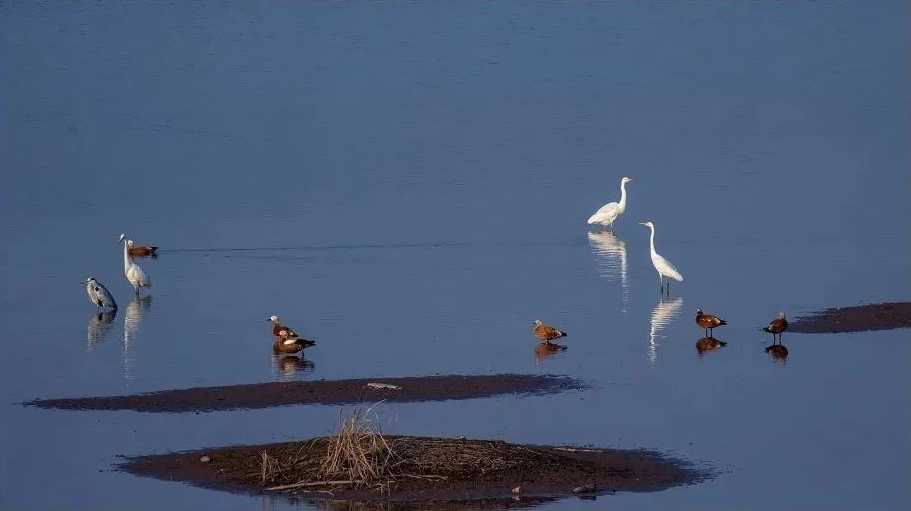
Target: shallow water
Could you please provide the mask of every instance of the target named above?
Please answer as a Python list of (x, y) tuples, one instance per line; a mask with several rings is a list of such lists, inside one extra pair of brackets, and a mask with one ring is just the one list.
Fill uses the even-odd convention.
[[(332, 428), (339, 409), (321, 406), (197, 414), (41, 411), (16, 404), (32, 398), (132, 393), (171, 388), (279, 380), (459, 373), (555, 373), (587, 379), (594, 389), (548, 396), (386, 405), (381, 415), (389, 432), (655, 449), (717, 471), (712, 481), (652, 494), (622, 494), (571, 503), (574, 508), (761, 508), (909, 508), (911, 393), (909, 331), (783, 336), (791, 355), (784, 364), (763, 352), (769, 337), (756, 330), (785, 309), (792, 318), (825, 307), (909, 299), (909, 43), (907, 3), (447, 3), (326, 2), (260, 3), (2, 3), (0, 7), (0, 345), (0, 504), (5, 508), (95, 508), (240, 509), (293, 506), (285, 501), (240, 496), (136, 477), (112, 470), (117, 456), (318, 436)], [(152, 297), (137, 300), (123, 277), (119, 233), (161, 247), (159, 258), (137, 260), (153, 279)], [(271, 314), (318, 342), (298, 369), (272, 358), (268, 319)], [(629, 207), (612, 234), (589, 233), (584, 220), (605, 202), (617, 200), (621, 176), (631, 176)], [(648, 255), (647, 219), (657, 224), (656, 246), (685, 276), (662, 302)], [(693, 344), (704, 335), (691, 319), (698, 306), (730, 322), (715, 333), (729, 345), (700, 357)], [(530, 328), (537, 317), (568, 331), (567, 352), (536, 354)], [(98, 317), (79, 283), (89, 275), (108, 285), (121, 307), (115, 315)]]

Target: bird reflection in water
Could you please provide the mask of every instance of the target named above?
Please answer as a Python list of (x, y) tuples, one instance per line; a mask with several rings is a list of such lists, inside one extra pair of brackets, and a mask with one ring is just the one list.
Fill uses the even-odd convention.
[(774, 359), (780, 361), (784, 365), (786, 365), (786, 360), (788, 356), (788, 349), (784, 346), (780, 344), (774, 344), (765, 348), (765, 351)]
[(117, 310), (113, 309), (95, 313), (90, 316), (87, 327), (87, 346), (90, 352), (93, 348), (95, 343), (105, 340), (111, 329), (113, 322), (116, 318)]
[(619, 278), (622, 290), (622, 311), (626, 314), (629, 297), (629, 288), (627, 282), (627, 255), (625, 242), (610, 232), (605, 231), (596, 233), (589, 232), (588, 237), (593, 253), (597, 260), (597, 271), (600, 276), (611, 281), (615, 281)]
[(300, 372), (309, 372), (315, 370), (315, 363), (301, 356), (293, 355), (273, 355), (278, 373), (279, 379), (284, 380), (294, 379)]
[(129, 383), (134, 377), (132, 373), (132, 364), (133, 360), (130, 356), (129, 352), (131, 345), (135, 340), (141, 324), (144, 315), (151, 310), (152, 295), (141, 297), (137, 296), (127, 305), (124, 316), (124, 327), (123, 350), (122, 356), (124, 368), (124, 377), (129, 387)]
[(651, 364), (655, 364), (657, 357), (657, 347), (656, 338), (661, 337), (660, 333), (674, 318), (680, 314), (683, 303), (683, 298), (679, 297), (673, 300), (661, 300), (652, 311), (650, 322), (650, 331), (648, 353), (648, 359)]
[(727, 343), (713, 337), (705, 337), (696, 341), (696, 348), (701, 360), (703, 353), (714, 351), (718, 349), (727, 345)]
[(544, 342), (536, 345), (534, 349), (535, 361), (536, 366), (541, 364), (551, 357), (566, 350), (568, 347), (559, 344)]

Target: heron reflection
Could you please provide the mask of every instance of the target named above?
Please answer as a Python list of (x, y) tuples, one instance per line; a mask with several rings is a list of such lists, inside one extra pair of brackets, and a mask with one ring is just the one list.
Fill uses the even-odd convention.
[(595, 233), (589, 232), (588, 237), (593, 253), (597, 260), (597, 271), (600, 276), (612, 281), (620, 280), (622, 290), (623, 312), (626, 313), (629, 296), (629, 288), (627, 282), (627, 272), (628, 268), (626, 246), (624, 241), (609, 231)]
[(139, 331), (144, 315), (151, 311), (152, 295), (142, 297), (137, 296), (127, 305), (124, 315), (123, 361), (124, 369), (124, 379), (128, 381), (133, 379), (132, 368), (132, 364), (133, 360), (130, 356), (129, 352), (131, 345), (135, 340)]
[(87, 327), (87, 346), (90, 351), (96, 342), (105, 340), (109, 333), (112, 327), (115, 318), (118, 310), (114, 309), (95, 313), (90, 316)]
[(682, 296), (672, 300), (661, 300), (652, 311), (650, 322), (650, 331), (648, 353), (648, 359), (650, 363), (655, 364), (657, 357), (657, 347), (656, 338), (661, 337), (660, 333), (674, 318), (680, 314), (683, 303)]

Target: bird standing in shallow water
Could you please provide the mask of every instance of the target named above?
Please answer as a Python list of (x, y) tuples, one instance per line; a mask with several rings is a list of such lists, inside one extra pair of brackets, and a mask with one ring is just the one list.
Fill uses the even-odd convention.
[(86, 286), (86, 290), (91, 302), (98, 307), (103, 308), (109, 308), (115, 310), (118, 308), (116, 303), (112, 295), (105, 286), (92, 277), (89, 277), (84, 283)]
[(777, 319), (773, 320), (768, 326), (762, 329), (764, 331), (773, 334), (773, 344), (777, 336), (779, 344), (781, 340), (781, 334), (787, 329), (788, 325), (784, 312), (782, 311)]
[(288, 327), (279, 324), (279, 318), (273, 315), (268, 319), (273, 323), (272, 332), (276, 339), (273, 345), (273, 349), (275, 353), (296, 353), (301, 351), (305, 348), (316, 345), (314, 341), (301, 338), (295, 331)]
[(700, 307), (696, 312), (695, 323), (705, 330), (706, 337), (712, 337), (714, 328), (719, 326), (726, 325), (726, 321), (716, 316), (709, 314), (705, 314)]
[(621, 180), (621, 198), (619, 202), (612, 202), (604, 205), (588, 219), (588, 224), (598, 224), (609, 227), (612, 231), (612, 223), (625, 212), (627, 200), (626, 183), (631, 182), (632, 178), (624, 177)]
[[(157, 246), (135, 246), (134, 240), (127, 239), (128, 252), (131, 257), (144, 257), (151, 256), (157, 258)], [(120, 240), (123, 241), (125, 234), (121, 234)]]
[(138, 295), (140, 287), (151, 288), (151, 281), (148, 275), (134, 262), (132, 257), (129, 255), (128, 240), (125, 241), (125, 235), (121, 233), (120, 240), (123, 244), (124, 272), (128, 281), (134, 288), (135, 293)]
[[(655, 249), (654, 239), (655, 235), (655, 228), (653, 222), (647, 221), (639, 224), (649, 227), (651, 231), (650, 238), (650, 254), (653, 265), (659, 274), (659, 281), (662, 291), (664, 290), (664, 278), (672, 279), (682, 283), (683, 277), (669, 261), (657, 253)], [(667, 291), (669, 295), (669, 279), (667, 285)]]
[(535, 328), (534, 329), (534, 335), (539, 339), (550, 345), (552, 340), (568, 336), (567, 334), (553, 327), (545, 325), (543, 323), (539, 318), (534, 321)]

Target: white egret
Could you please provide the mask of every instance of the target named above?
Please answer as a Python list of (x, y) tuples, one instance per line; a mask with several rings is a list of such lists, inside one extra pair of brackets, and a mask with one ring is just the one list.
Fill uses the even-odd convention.
[(116, 303), (112, 295), (105, 286), (92, 277), (88, 277), (84, 283), (86, 286), (86, 290), (91, 302), (98, 307), (103, 308), (109, 308), (115, 310), (118, 308)]
[(628, 177), (623, 177), (620, 184), (621, 196), (619, 203), (613, 202), (604, 205), (588, 219), (588, 224), (598, 224), (609, 227), (612, 231), (612, 224), (626, 209), (627, 200), (626, 183), (634, 180)]
[(137, 265), (129, 254), (129, 245), (132, 240), (125, 240), (125, 234), (120, 234), (120, 240), (123, 244), (124, 272), (129, 283), (134, 287), (134, 291), (138, 294), (140, 288), (145, 287), (150, 289), (152, 284), (149, 277), (142, 268)]
[(629, 288), (627, 282), (627, 274), (628, 268), (625, 242), (610, 232), (605, 231), (596, 233), (588, 232), (588, 238), (594, 254), (598, 261), (598, 273), (603, 277), (609, 280), (615, 280), (619, 273), (622, 290), (622, 299), (623, 305), (622, 312), (626, 313), (629, 296)]
[[(639, 223), (651, 229), (650, 240), (650, 253), (651, 259), (656, 270), (659, 274), (659, 280), (662, 290), (664, 289), (664, 278), (671, 279), (681, 282), (684, 280), (680, 273), (676, 269), (669, 261), (657, 253), (655, 249), (654, 239), (655, 235), (655, 227), (651, 221)], [(666, 288), (669, 293), (669, 280)]]

